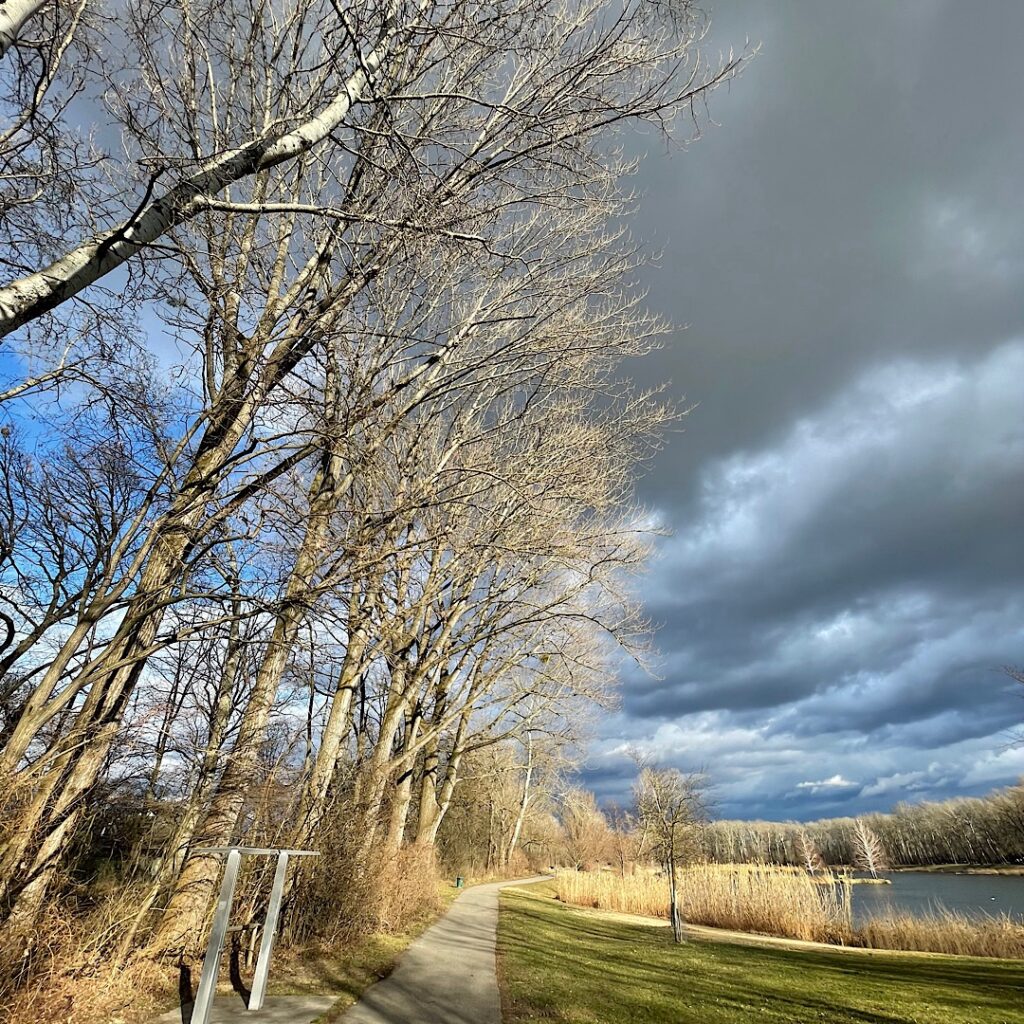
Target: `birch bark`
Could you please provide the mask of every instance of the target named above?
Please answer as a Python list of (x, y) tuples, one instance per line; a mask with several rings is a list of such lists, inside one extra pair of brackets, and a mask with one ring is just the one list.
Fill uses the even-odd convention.
[[(204, 200), (212, 199), (232, 184), (301, 156), (329, 137), (343, 122), (352, 107), (380, 75), (388, 59), (400, 48), (399, 40), (415, 23), (415, 16), (403, 30), (394, 24), (393, 10), (373, 48), (359, 59), (357, 68), (346, 77), (334, 97), (318, 113), (289, 132), (261, 136), (246, 145), (208, 159), (200, 169), (143, 204), (140, 209), (116, 227), (88, 239), (42, 269), (0, 287), (0, 339), (71, 298), (122, 265), (173, 228), (189, 220), (206, 207)], [(32, 0), (7, 0), (21, 5)], [(420, 9), (427, 7), (426, 0), (421, 0)]]
[(43, 8), (49, 0), (5, 0), (0, 6), (0, 59), (2, 59), (15, 44), (22, 29), (27, 22), (31, 18)]

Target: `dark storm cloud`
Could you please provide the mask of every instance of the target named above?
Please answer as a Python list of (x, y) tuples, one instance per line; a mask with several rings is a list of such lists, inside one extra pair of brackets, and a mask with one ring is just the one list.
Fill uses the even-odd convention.
[(639, 184), (647, 192), (637, 223), (638, 234), (664, 247), (663, 268), (647, 276), (654, 306), (688, 327), (663, 354), (637, 369), (646, 379), (669, 379), (701, 407), (646, 487), (655, 496), (680, 478), (667, 469), (692, 469), (709, 455), (747, 446), (787, 426), (795, 414), (880, 356), (978, 351), (1013, 336), (1024, 324), (1024, 237), (1019, 189), (1024, 157), (1024, 110), (1018, 44), (1024, 36), (1024, 5), (1007, 2), (974, 6), (934, 3), (717, 3), (708, 50), (743, 46), (746, 35), (763, 46), (737, 83), (712, 97), (711, 112), (719, 124), (680, 157), (647, 160)]
[(653, 307), (690, 327), (635, 371), (644, 382), (668, 379), (698, 407), (643, 481), (641, 493), (676, 534), (663, 544), (644, 598), (659, 625), (660, 678), (627, 677), (622, 714), (607, 728), (589, 769), (600, 792), (623, 798), (630, 773), (621, 753), (631, 742), (676, 765), (713, 767), (723, 813), (796, 816), (886, 806), (902, 798), (980, 791), (1024, 773), (1024, 753), (1006, 748), (1007, 730), (1024, 718), (1024, 704), (999, 666), (1024, 660), (1024, 208), (1019, 197), (1024, 166), (1024, 76), (1016, 50), (1024, 34), (1024, 5), (765, 3), (716, 4), (710, 48), (742, 47), (745, 35), (764, 45), (732, 90), (712, 98), (716, 126), (682, 155), (647, 160), (637, 233), (664, 249), (663, 265), (647, 277)]

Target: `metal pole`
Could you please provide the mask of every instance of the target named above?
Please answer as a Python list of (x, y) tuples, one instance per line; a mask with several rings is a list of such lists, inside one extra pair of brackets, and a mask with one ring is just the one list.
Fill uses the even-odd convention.
[(289, 859), (288, 851), (281, 851), (279, 854), (266, 918), (264, 923), (259, 952), (248, 1004), (249, 1011), (257, 1011), (262, 1008), (269, 971), (270, 961), (275, 938), (283, 895)]
[(196, 997), (193, 1006), (191, 1024), (208, 1024), (215, 992), (220, 959), (229, 922), (234, 890), (241, 861), (241, 852), (237, 849), (232, 849), (228, 852), (221, 886)]

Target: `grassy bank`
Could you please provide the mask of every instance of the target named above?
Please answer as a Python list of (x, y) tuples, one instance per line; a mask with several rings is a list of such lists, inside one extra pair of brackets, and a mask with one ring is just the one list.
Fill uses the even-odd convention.
[(499, 926), (499, 969), (507, 1024), (541, 1021), (554, 1024), (746, 1024), (752, 1020), (796, 1024), (912, 1024), (1009, 1024), (1019, 1020), (1024, 981), (1024, 963), (837, 950), (803, 950), (693, 941), (676, 947), (668, 930), (606, 918), (556, 902), (552, 883), (502, 893)]
[[(851, 896), (848, 879), (838, 876), (811, 876), (797, 869), (765, 866), (707, 864), (688, 868), (680, 873), (679, 894), (681, 912), (686, 921), (707, 926), (826, 943), (893, 950), (933, 952), (985, 957), (1024, 958), (1024, 926), (1007, 916), (973, 919), (957, 913), (940, 911), (920, 916), (896, 913), (877, 917), (857, 928), (850, 919)], [(664, 879), (647, 871), (624, 877), (610, 872), (562, 872), (556, 881), (559, 900), (576, 905), (663, 918), (668, 917), (668, 888)]]

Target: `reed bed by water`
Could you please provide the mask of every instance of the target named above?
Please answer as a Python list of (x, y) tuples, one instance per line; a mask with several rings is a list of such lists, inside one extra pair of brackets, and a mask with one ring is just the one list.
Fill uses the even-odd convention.
[(692, 922), (741, 931), (758, 932), (805, 940), (847, 944), (851, 938), (849, 886), (837, 877), (833, 884), (823, 884), (823, 879), (798, 870), (778, 870), (763, 866), (746, 866), (741, 870), (722, 871), (720, 865), (698, 865), (685, 871), (680, 887), (681, 909), (685, 919)]
[(872, 948), (895, 950), (910, 950), (971, 956), (1024, 959), (1024, 927), (1007, 915), (974, 918), (952, 911), (940, 911), (918, 916), (907, 914), (888, 914), (869, 919), (857, 932), (862, 945)]
[[(811, 875), (797, 870), (755, 865), (730, 866), (707, 864), (681, 869), (678, 878), (680, 910), (686, 922), (821, 942), (848, 942), (852, 936), (847, 909), (849, 890), (836, 876), (834, 885), (824, 884)], [(622, 912), (661, 917), (668, 916), (668, 896), (666, 879), (648, 871), (624, 877), (610, 873), (562, 872), (558, 877), (558, 897), (565, 902)]]
[[(681, 869), (678, 878), (680, 910), (689, 923), (804, 940), (894, 950), (937, 952), (989, 957), (1024, 958), (1024, 927), (1009, 917), (978, 919), (941, 911), (918, 917), (907, 914), (891, 914), (875, 918), (855, 928), (851, 920), (851, 878), (829, 872), (812, 875), (799, 869), (760, 865), (731, 865), (703, 864)], [(623, 877), (611, 872), (561, 872), (557, 879), (557, 898), (568, 903), (626, 913), (660, 917), (668, 917), (668, 886), (666, 878), (650, 870)]]

